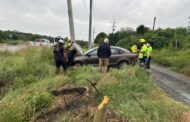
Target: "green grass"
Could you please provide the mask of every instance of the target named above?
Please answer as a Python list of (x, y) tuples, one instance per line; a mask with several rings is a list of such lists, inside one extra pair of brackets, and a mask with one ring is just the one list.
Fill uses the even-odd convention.
[(153, 59), (155, 63), (162, 65), (166, 67), (170, 68), (170, 69), (180, 73), (184, 74), (188, 76), (190, 76), (190, 62), (189, 62), (190, 57), (189, 53), (190, 55), (190, 49), (180, 49), (176, 51), (177, 50), (171, 49), (161, 49), (163, 50), (155, 51), (155, 54), (153, 55)]
[[(52, 61), (52, 49), (43, 47), (29, 47), (31, 48), (23, 49), (15, 53), (7, 52), (0, 52), (0, 82), (4, 82), (9, 83), (4, 86), (0, 88), (1, 92), (0, 105), (0, 122), (22, 122), (32, 120), (36, 120), (44, 111), (48, 110), (51, 106), (55, 104), (56, 97), (55, 97), (50, 94), (50, 90), (61, 86), (65, 83), (69, 83), (72, 82), (79, 86), (88, 86), (89, 84), (85, 79), (89, 79), (93, 81), (97, 82), (97, 87), (100, 92), (100, 96), (95, 100), (99, 103), (104, 95), (108, 95), (110, 98), (109, 108), (113, 109), (124, 116), (126, 116), (130, 121), (139, 122), (145, 121), (162, 122), (173, 122), (177, 120), (183, 112), (189, 111), (187, 107), (169, 98), (160, 90), (143, 70), (137, 67), (127, 67), (121, 70), (113, 69), (109, 72), (107, 80), (103, 80), (103, 75), (98, 71), (97, 67), (85, 66), (77, 69), (73, 68), (69, 69), (68, 73), (65, 77), (63, 74), (57, 75), (54, 74), (55, 68)], [(67, 118), (67, 116), (59, 117), (63, 121), (72, 120), (72, 118)]]
[(8, 52), (2, 52), (0, 57), (1, 61), (0, 66), (0, 82), (6, 83), (7, 85), (1, 88), (1, 93), (0, 110), (1, 108), (0, 115), (0, 122), (4, 122), (25, 121), (31, 117), (38, 117), (44, 108), (48, 107), (51, 103), (53, 99), (53, 96), (51, 96), (49, 90), (52, 88), (60, 86), (63, 82), (67, 81), (68, 78), (60, 75), (56, 76), (54, 74), (54, 67), (52, 64), (52, 58), (51, 54), (52, 54), (51, 50), (47, 48), (27, 48), (29, 49), (24, 49), (14, 53)]
[(111, 102), (110, 107), (116, 109), (120, 113), (124, 115), (131, 121), (135, 121), (139, 122), (144, 121), (152, 122), (150, 121), (163, 122), (173, 122), (177, 120), (177, 119), (180, 115), (185, 109), (184, 105), (179, 104), (165, 96), (165, 95), (153, 82), (143, 70), (136, 67), (127, 70), (117, 71), (113, 71), (110, 75), (117, 79), (113, 80), (109, 80), (105, 85), (101, 86), (100, 87), (102, 92), (107, 95), (111, 97)]

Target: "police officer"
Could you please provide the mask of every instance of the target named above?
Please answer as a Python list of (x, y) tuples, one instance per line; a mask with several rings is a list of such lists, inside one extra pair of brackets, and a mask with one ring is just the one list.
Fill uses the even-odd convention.
[(66, 72), (67, 67), (66, 62), (66, 57), (67, 59), (66, 54), (64, 50), (64, 41), (61, 39), (60, 39), (57, 44), (57, 45), (54, 46), (53, 55), (54, 53), (54, 61), (56, 68), (56, 72), (54, 73), (59, 74), (60, 72), (60, 67), (62, 66), (64, 70), (65, 74)]

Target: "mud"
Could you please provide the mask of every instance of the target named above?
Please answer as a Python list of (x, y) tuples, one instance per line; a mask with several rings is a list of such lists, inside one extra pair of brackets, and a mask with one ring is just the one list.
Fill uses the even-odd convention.
[[(96, 102), (95, 98), (92, 98), (90, 97), (88, 88), (84, 87), (78, 87), (70, 86), (68, 89), (68, 85), (67, 87), (62, 87), (51, 91), (52, 94), (55, 95), (56, 99), (54, 106), (50, 107), (52, 108), (47, 111), (44, 111), (37, 121), (40, 122), (61, 122), (65, 121), (82, 122), (93, 122), (94, 115), (98, 105)], [(127, 122), (127, 120), (125, 117), (119, 116), (118, 115), (115, 111), (111, 110), (108, 109), (106, 113), (106, 122)]]

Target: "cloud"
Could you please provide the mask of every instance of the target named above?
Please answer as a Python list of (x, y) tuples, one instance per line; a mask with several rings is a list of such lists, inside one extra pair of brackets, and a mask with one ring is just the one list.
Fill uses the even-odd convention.
[[(119, 1), (111, 0), (94, 0), (95, 20), (93, 24), (95, 28), (96, 34), (103, 31), (107, 33), (112, 32), (111, 24), (110, 22), (115, 18), (117, 22), (117, 30), (121, 28), (126, 26), (136, 28), (139, 24), (144, 24), (147, 26), (152, 27), (153, 19), (155, 17), (157, 17), (156, 27), (164, 27), (162, 28), (171, 27), (177, 27), (184, 26), (184, 27), (188, 25), (188, 19), (190, 8), (190, 0), (155, 0), (157, 1), (149, 0), (117, 0)], [(0, 0), (0, 29), (7, 30), (17, 30), (27, 32), (37, 33), (50, 35), (55, 36), (61, 35), (65, 37), (65, 36), (69, 36), (69, 30), (67, 8), (67, 0), (11, 0)], [(74, 23), (75, 25), (76, 39), (88, 39), (88, 28), (89, 24), (88, 20), (89, 14), (89, 0), (72, 0), (73, 6)]]

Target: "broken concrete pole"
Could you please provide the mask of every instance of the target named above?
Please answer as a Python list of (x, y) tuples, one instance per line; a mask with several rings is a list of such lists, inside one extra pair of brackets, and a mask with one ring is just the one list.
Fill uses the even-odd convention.
[(109, 97), (108, 96), (104, 96), (104, 98), (102, 102), (101, 101), (101, 105), (100, 103), (94, 117), (94, 121), (92, 122), (105, 122), (105, 118), (107, 107), (109, 101)]

